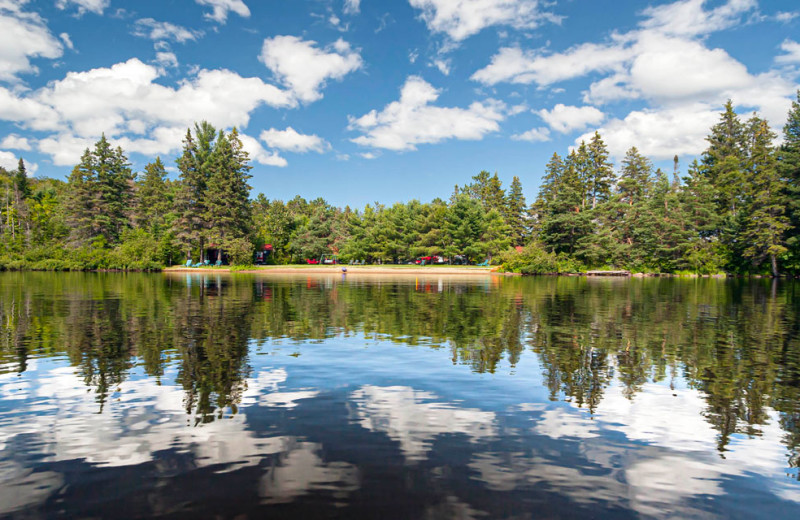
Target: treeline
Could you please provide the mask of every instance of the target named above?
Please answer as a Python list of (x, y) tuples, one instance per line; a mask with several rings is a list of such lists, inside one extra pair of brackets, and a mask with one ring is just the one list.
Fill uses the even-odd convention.
[(216, 258), (221, 251), (232, 264), (248, 264), (264, 245), (272, 245), (271, 263), (295, 263), (336, 253), (343, 262), (396, 263), (434, 255), (476, 263), (488, 259), (513, 271), (529, 273), (572, 272), (593, 268), (622, 268), (638, 272), (772, 274), (800, 274), (800, 91), (783, 129), (782, 145), (774, 146), (777, 136), (758, 114), (742, 121), (729, 100), (707, 139), (708, 147), (681, 178), (677, 156), (671, 176), (654, 165), (633, 146), (615, 172), (607, 147), (598, 133), (562, 157), (555, 153), (546, 166), (537, 199), (528, 207), (518, 176), (506, 191), (497, 175), (482, 170), (463, 186), (456, 186), (448, 200), (368, 205), (362, 209), (336, 208), (321, 198), (309, 201), (298, 196), (289, 201), (271, 200), (262, 194), (250, 200), (249, 159), (235, 128), (227, 134), (204, 122), (187, 131), (181, 156), (176, 161), (180, 177), (171, 181), (160, 157), (134, 175), (121, 148), (114, 149), (104, 137), (85, 153), (67, 181), (27, 178), (23, 161), (15, 171), (0, 170), (0, 189), (5, 188), (1, 214), (0, 268), (63, 269), (156, 269), (168, 265)]

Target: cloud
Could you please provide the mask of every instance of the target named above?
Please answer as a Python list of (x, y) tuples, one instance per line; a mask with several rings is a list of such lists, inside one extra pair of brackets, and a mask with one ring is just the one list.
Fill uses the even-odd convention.
[(360, 0), (344, 0), (344, 13), (349, 14), (355, 14), (359, 13), (360, 9)]
[(173, 68), (178, 67), (179, 63), (176, 55), (172, 52), (156, 52), (156, 62), (163, 67), (168, 68)]
[[(704, 0), (681, 0), (642, 10), (644, 18), (637, 28), (626, 33), (612, 33), (605, 41), (580, 43), (560, 52), (551, 52), (546, 49), (524, 49), (518, 46), (501, 48), (491, 59), (489, 64), (472, 75), (474, 81), (491, 86), (500, 83), (535, 84), (542, 88), (568, 80), (591, 76), (592, 82), (583, 94), (584, 103), (598, 105), (625, 100), (641, 99), (649, 107), (607, 123), (607, 130), (620, 135), (628, 131), (630, 137), (624, 146), (636, 145), (660, 157), (703, 150), (705, 143), (703, 137), (709, 128), (707, 115), (717, 110), (729, 98), (739, 107), (757, 110), (775, 125), (782, 122), (796, 88), (792, 71), (769, 71), (752, 75), (745, 66), (721, 48), (710, 48), (705, 37), (713, 32), (730, 28), (748, 21), (758, 13), (756, 0), (729, 0), (707, 10)], [(793, 41), (787, 39), (781, 47), (786, 53), (775, 60), (779, 63), (793, 63), (796, 48)], [(690, 139), (696, 139), (694, 145), (680, 135), (670, 135), (674, 127), (663, 128), (664, 124), (677, 124)], [(647, 128), (643, 121), (658, 123), (661, 129)], [(634, 126), (627, 130), (620, 128), (623, 121)], [(693, 117), (692, 111), (699, 106), (704, 108)], [(599, 111), (593, 114), (597, 119), (589, 124), (601, 121)], [(535, 132), (531, 137), (544, 137)]]
[(489, 65), (473, 74), (470, 79), (486, 85), (493, 85), (506, 82), (518, 84), (536, 83), (542, 86), (582, 76), (594, 71), (612, 71), (620, 68), (622, 64), (632, 56), (631, 50), (623, 46), (603, 44), (585, 43), (571, 48), (562, 53), (544, 55), (539, 51), (527, 51), (517, 47), (503, 47), (493, 56)]
[(288, 127), (284, 130), (278, 130), (274, 128), (262, 131), (259, 137), (264, 142), (270, 147), (292, 152), (301, 153), (312, 151), (321, 153), (330, 148), (330, 145), (324, 140), (316, 135), (307, 135), (299, 133), (291, 127)]
[(571, 131), (582, 129), (589, 125), (595, 125), (601, 123), (605, 116), (604, 113), (594, 107), (588, 106), (579, 107), (573, 106), (566, 106), (563, 104), (557, 104), (550, 110), (543, 109), (536, 112), (553, 130), (562, 133), (567, 133)]
[[(16, 170), (18, 167), (20, 157), (14, 153), (0, 150), (0, 167), (4, 168), (8, 171)], [(38, 169), (38, 164), (25, 161), (26, 172), (28, 176), (33, 176)]]
[(431, 65), (438, 69), (443, 75), (448, 76), (451, 70), (451, 60), (447, 59), (436, 59), (432, 61)]
[(298, 100), (308, 103), (323, 98), (320, 89), (324, 87), (328, 79), (340, 79), (349, 73), (361, 69), (363, 62), (358, 52), (351, 49), (348, 43), (340, 39), (324, 49), (316, 48), (316, 41), (306, 41), (294, 36), (275, 36), (277, 37), (265, 39), (259, 58), (273, 73), (280, 82), (290, 89)]
[(212, 12), (203, 14), (206, 18), (222, 24), (226, 23), (229, 12), (233, 12), (242, 17), (246, 18), (250, 16), (250, 11), (246, 4), (241, 0), (195, 0), (196, 4), (212, 7)]
[[(157, 81), (163, 73), (159, 68), (134, 58), (110, 67), (68, 73), (64, 79), (52, 82), (38, 90), (18, 94), (0, 86), (0, 119), (14, 122), (23, 128), (50, 133), (38, 143), (39, 151), (49, 154), (57, 165), (74, 165), (85, 147), (91, 144), (103, 133), (119, 142), (129, 152), (138, 152), (148, 155), (165, 154), (179, 149), (185, 129), (197, 120), (207, 120), (219, 128), (246, 127), (253, 111), (263, 105), (286, 108), (297, 106), (291, 94), (257, 78), (246, 78), (227, 70), (200, 70), (182, 81), (174, 88), (161, 85)], [(226, 96), (218, 95), (225, 90)]]
[(10, 134), (3, 139), (0, 143), (0, 147), (9, 149), (29, 151), (32, 149), (29, 141), (26, 137), (22, 137), (15, 134)]
[(258, 140), (248, 135), (240, 133), (239, 136), (242, 142), (244, 150), (248, 153), (251, 159), (256, 162), (263, 165), (279, 167), (284, 167), (288, 165), (287, 160), (274, 151), (267, 152), (261, 145)]
[(30, 62), (31, 58), (47, 58), (52, 59), (59, 58), (63, 53), (62, 43), (50, 32), (43, 19), (37, 14), (22, 11), (27, 1), (22, 1), (16, 3), (0, 2), (0, 81), (16, 81), (19, 74), (24, 73), (35, 73), (39, 70)]
[(479, 32), (484, 28), (497, 25), (505, 25), (520, 29), (531, 29), (537, 27), (544, 21), (559, 22), (560, 18), (551, 13), (540, 11), (538, 0), (408, 0), (411, 6), (422, 11), (420, 16), (430, 31), (447, 34), (449, 38), (457, 43)]
[(406, 459), (415, 462), (425, 460), (430, 452), (437, 437), (444, 435), (463, 434), (473, 442), (494, 437), (497, 433), (496, 428), (496, 417), (494, 413), (473, 408), (469, 408), (442, 401), (434, 394), (402, 386), (381, 387), (366, 385), (353, 392), (351, 396), (356, 405), (356, 415), (362, 428), (372, 432), (382, 432), (398, 444)]
[(800, 63), (800, 43), (787, 39), (782, 42), (780, 49), (786, 53), (778, 56), (774, 59), (777, 63), (788, 64)]
[(16, 169), (18, 165), (18, 157), (14, 154), (10, 152), (0, 150), (0, 167), (10, 171)]
[(711, 10), (704, 10), (703, 7), (707, 0), (684, 0), (668, 4), (647, 8), (641, 13), (647, 17), (640, 25), (643, 29), (652, 29), (661, 33), (678, 36), (696, 36), (726, 29), (736, 25), (741, 21), (743, 15), (755, 11), (758, 6), (757, 0), (729, 0), (725, 3)]
[(514, 140), (520, 141), (537, 142), (545, 142), (550, 140), (550, 130), (544, 127), (539, 127), (527, 131), (521, 134), (517, 134), (510, 136)]
[(780, 12), (775, 15), (775, 20), (782, 23), (786, 23), (790, 22), (799, 16), (800, 16), (800, 12)]
[(432, 144), (448, 139), (473, 140), (481, 140), (485, 134), (498, 131), (500, 122), (505, 118), (505, 105), (491, 99), (483, 103), (475, 102), (465, 109), (431, 106), (439, 97), (440, 92), (420, 77), (410, 76), (401, 90), (400, 100), (391, 103), (379, 112), (374, 110), (358, 118), (349, 117), (349, 129), (363, 132), (365, 134), (351, 140), (360, 145), (395, 150), (414, 150), (418, 144)]
[(74, 49), (74, 45), (70, 38), (69, 34), (64, 32), (59, 34), (59, 37), (67, 48), (71, 50)]
[[(624, 119), (612, 119), (598, 129), (608, 147), (610, 154), (619, 160), (631, 146), (636, 146), (642, 154), (656, 160), (669, 159), (675, 155), (684, 156), (700, 155), (707, 145), (705, 139), (709, 128), (719, 121), (719, 109), (706, 104), (697, 103), (672, 108), (631, 111)], [(576, 138), (575, 143), (591, 140), (593, 131)]]
[(183, 43), (190, 40), (194, 41), (203, 36), (203, 31), (193, 30), (167, 22), (163, 22), (157, 21), (151, 18), (144, 18), (136, 21), (134, 27), (134, 35), (156, 41), (161, 40), (169, 40), (180, 43)]
[(109, 6), (111, 0), (56, 0), (56, 7), (61, 10), (67, 9), (70, 5), (74, 5), (77, 9), (79, 17), (88, 11), (102, 16), (104, 10)]

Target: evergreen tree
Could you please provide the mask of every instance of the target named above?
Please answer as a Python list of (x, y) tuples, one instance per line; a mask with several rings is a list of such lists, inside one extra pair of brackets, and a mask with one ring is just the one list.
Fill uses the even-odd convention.
[(103, 135), (96, 144), (93, 151), (86, 149), (79, 164), (74, 168), (69, 178), (66, 205), (67, 221), (70, 227), (72, 243), (81, 246), (100, 237), (108, 246), (117, 244), (123, 231), (129, 224), (129, 209), (132, 196), (133, 175), (121, 147), (114, 149)]
[(785, 188), (784, 199), (786, 203), (786, 214), (789, 219), (790, 227), (787, 234), (786, 246), (788, 250), (785, 261), (786, 267), (795, 273), (800, 272), (800, 90), (798, 90), (796, 99), (792, 103), (786, 123), (783, 128), (783, 142), (778, 152), (779, 156), (778, 167), (780, 176), (783, 180)]
[(250, 169), (248, 153), (244, 150), (235, 127), (229, 135), (220, 131), (215, 143), (214, 149), (209, 159), (210, 173), (207, 182), (207, 188), (204, 194), (205, 204), (205, 220), (209, 226), (208, 239), (219, 248), (228, 249), (232, 241), (247, 239), (251, 232), (251, 208), (249, 200), (250, 187), (247, 182), (251, 177), (248, 173)]
[(711, 133), (707, 138), (709, 145), (708, 149), (703, 153), (702, 160), (703, 171), (715, 189), (715, 200), (718, 206), (718, 211), (721, 215), (734, 216), (743, 203), (744, 166), (746, 154), (745, 129), (733, 107), (732, 101), (728, 100), (725, 105), (725, 110), (721, 114), (719, 123), (712, 127)]
[(785, 185), (779, 175), (777, 161), (771, 142), (777, 137), (770, 129), (766, 121), (755, 116), (748, 122), (749, 132), (749, 155), (746, 166), (746, 171), (748, 176), (746, 218), (742, 233), (743, 242), (746, 246), (742, 254), (757, 267), (765, 258), (769, 258), (773, 277), (778, 275), (777, 257), (786, 251), (784, 243), (784, 234), (790, 225), (784, 213), (785, 209), (783, 197)]
[[(554, 183), (558, 187), (552, 195), (552, 202), (549, 202), (539, 225), (540, 229), (539, 239), (551, 252), (574, 254), (581, 239), (591, 234), (594, 226), (588, 212), (584, 210), (585, 201), (583, 180), (578, 168), (582, 166), (582, 158), (573, 150), (568, 157)], [(557, 167), (557, 160), (552, 166)]]
[(206, 219), (208, 214), (205, 194), (208, 181), (211, 175), (211, 166), (213, 143), (216, 136), (216, 131), (212, 125), (204, 121), (195, 125), (195, 133), (193, 138), (191, 129), (187, 129), (187, 133), (183, 142), (183, 151), (181, 157), (176, 160), (180, 173), (180, 177), (175, 202), (177, 216), (174, 224), (175, 234), (187, 253), (187, 257), (191, 257), (192, 250), (199, 249), (201, 261), (205, 254), (205, 235), (211, 224)]
[(588, 194), (591, 200), (591, 206), (593, 210), (599, 203), (605, 202), (610, 197), (612, 188), (615, 181), (613, 167), (609, 160), (609, 154), (606, 146), (599, 133), (595, 132), (586, 150), (588, 157), (589, 168), (588, 183)]
[(145, 229), (158, 238), (165, 226), (167, 214), (172, 206), (171, 195), (168, 190), (166, 169), (160, 158), (156, 156), (156, 160), (146, 165), (143, 178), (137, 182), (136, 191), (136, 208), (134, 219), (137, 226)]
[(620, 177), (617, 186), (623, 202), (627, 203), (630, 206), (643, 201), (650, 191), (652, 184), (652, 165), (648, 159), (640, 154), (636, 147), (631, 147), (622, 162), (622, 167), (620, 173)]
[(519, 245), (523, 245), (527, 237), (527, 226), (526, 201), (523, 194), (522, 185), (518, 177), (514, 176), (507, 195), (505, 203), (505, 217), (510, 229), (511, 245), (515, 246)]

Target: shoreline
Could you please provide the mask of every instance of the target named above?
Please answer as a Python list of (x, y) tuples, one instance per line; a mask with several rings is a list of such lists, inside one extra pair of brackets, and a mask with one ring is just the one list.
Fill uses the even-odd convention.
[(229, 273), (233, 272), (247, 274), (344, 274), (342, 269), (346, 268), (347, 275), (454, 275), (486, 276), (495, 274), (502, 275), (507, 273), (493, 272), (491, 267), (459, 267), (455, 266), (439, 267), (427, 267), (404, 265), (383, 266), (379, 265), (371, 266), (339, 265), (335, 266), (267, 266), (232, 270), (226, 267), (207, 267), (193, 268), (182, 266), (165, 268), (162, 272), (167, 273)]

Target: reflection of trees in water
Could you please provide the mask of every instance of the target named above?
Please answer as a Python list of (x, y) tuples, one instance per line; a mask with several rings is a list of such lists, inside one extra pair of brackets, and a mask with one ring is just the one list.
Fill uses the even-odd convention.
[(538, 356), (552, 400), (568, 400), (594, 412), (612, 381), (622, 385), (626, 396), (633, 399), (647, 381), (672, 383), (682, 377), (707, 400), (706, 418), (719, 432), (719, 450), (724, 450), (732, 434), (759, 435), (770, 406), (779, 412), (786, 443), (795, 453), (800, 445), (800, 304), (796, 284), (698, 279), (599, 280), (579, 278), (494, 279), (487, 284), (432, 280), (403, 283), (388, 281), (338, 283), (332, 278), (277, 280), (235, 276), (223, 278), (164, 278), (159, 275), (6, 273), (0, 286), (0, 364), (25, 371), (29, 358), (66, 353), (102, 403), (138, 362), (158, 382), (169, 364), (179, 365), (178, 381), (186, 391), (186, 409), (201, 421), (209, 421), (240, 402), (249, 368), (247, 359), (249, 340), (264, 341), (277, 338), (297, 342), (316, 342), (339, 335), (383, 338), (399, 343), (451, 349), (453, 362), (466, 364), (479, 372), (495, 372), (502, 360), (515, 365), (527, 347)]

